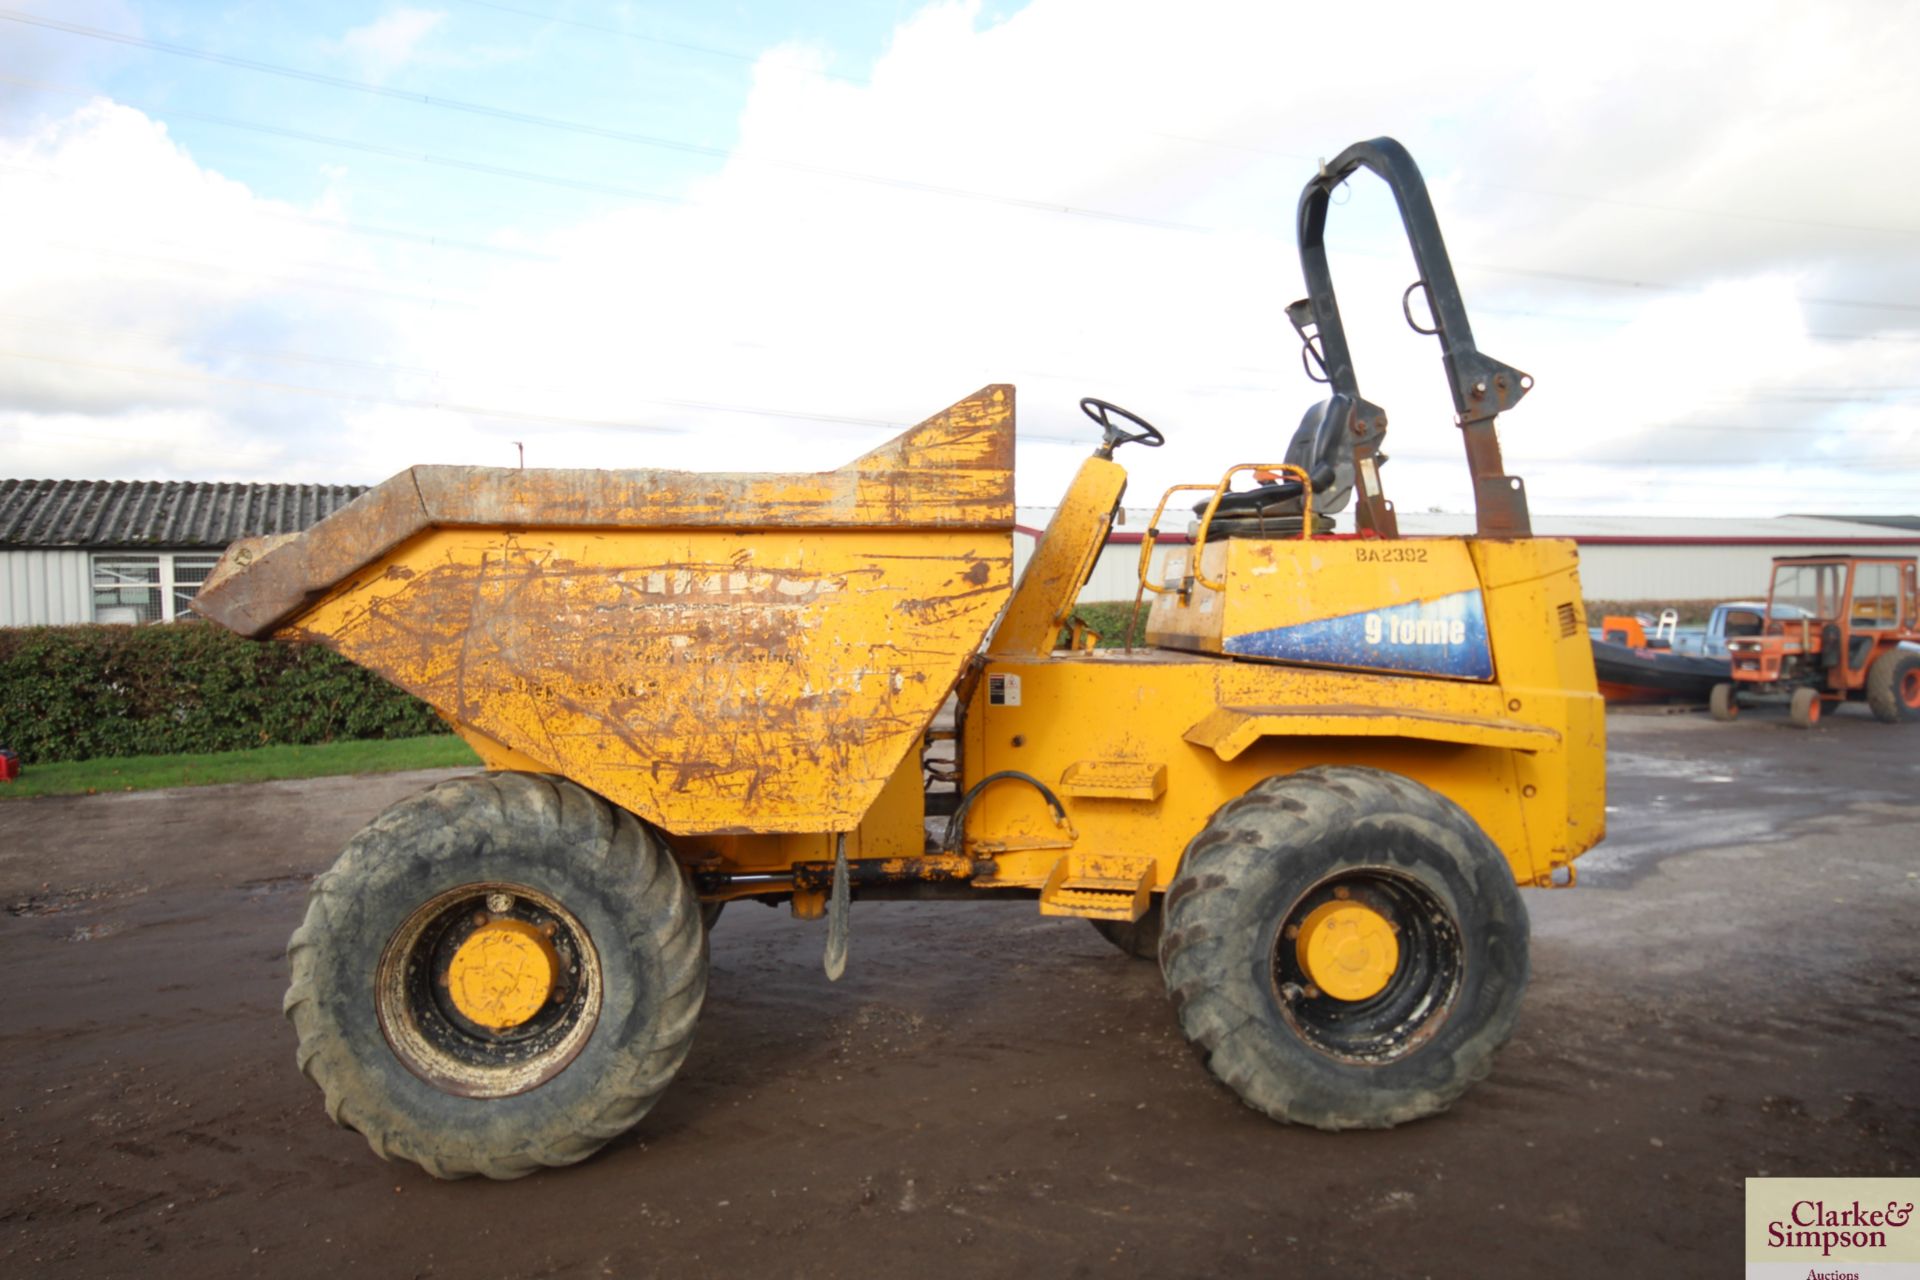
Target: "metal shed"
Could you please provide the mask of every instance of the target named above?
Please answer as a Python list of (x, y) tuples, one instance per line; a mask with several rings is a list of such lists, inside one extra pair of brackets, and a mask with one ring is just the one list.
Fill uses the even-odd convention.
[(366, 486), (341, 485), (0, 479), (0, 627), (76, 623), (171, 621), (186, 615), (186, 605), (228, 544), (240, 537), (301, 531), (355, 499)]

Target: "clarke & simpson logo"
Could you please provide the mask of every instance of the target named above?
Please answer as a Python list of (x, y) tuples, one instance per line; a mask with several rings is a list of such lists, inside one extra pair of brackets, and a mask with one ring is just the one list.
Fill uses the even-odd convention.
[(1920, 1178), (1753, 1178), (1746, 1181), (1747, 1280), (1920, 1280), (1920, 1223), (1913, 1222), (1916, 1201), (1920, 1199)]

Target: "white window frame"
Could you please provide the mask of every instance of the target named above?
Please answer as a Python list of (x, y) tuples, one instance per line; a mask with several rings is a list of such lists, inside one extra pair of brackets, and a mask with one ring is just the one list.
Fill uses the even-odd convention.
[[(210, 570), (221, 553), (200, 551), (182, 552), (127, 549), (91, 552), (89, 556), (89, 594), (91, 615), (97, 620), (102, 605), (97, 600), (97, 592), (142, 585), (159, 592), (161, 617), (147, 621), (172, 622), (193, 616), (190, 611), (180, 607), (175, 595), (184, 588), (190, 596), (207, 574), (179, 582), (180, 570)], [(157, 570), (156, 580), (146, 584), (131, 584), (116, 581), (102, 572), (102, 561), (131, 560), (153, 565)]]

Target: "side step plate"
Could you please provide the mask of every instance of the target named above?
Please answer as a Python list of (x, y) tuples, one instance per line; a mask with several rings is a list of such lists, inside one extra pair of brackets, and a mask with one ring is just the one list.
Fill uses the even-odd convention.
[(1040, 895), (1039, 908), (1042, 915), (1069, 916), (1127, 921), (1138, 920), (1149, 908), (1156, 864), (1153, 858), (1094, 854), (1070, 854), (1057, 860)]

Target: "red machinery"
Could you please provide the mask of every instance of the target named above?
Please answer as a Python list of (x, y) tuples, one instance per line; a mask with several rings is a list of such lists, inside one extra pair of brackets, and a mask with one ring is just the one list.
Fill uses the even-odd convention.
[(1709, 703), (1715, 719), (1732, 720), (1738, 713), (1741, 696), (1788, 692), (1792, 721), (1805, 728), (1818, 722), (1825, 704), (1864, 700), (1877, 718), (1887, 723), (1920, 720), (1920, 592), (1915, 557), (1817, 556), (1776, 557), (1766, 616), (1759, 635), (1728, 641), (1732, 681), (1714, 686)]

